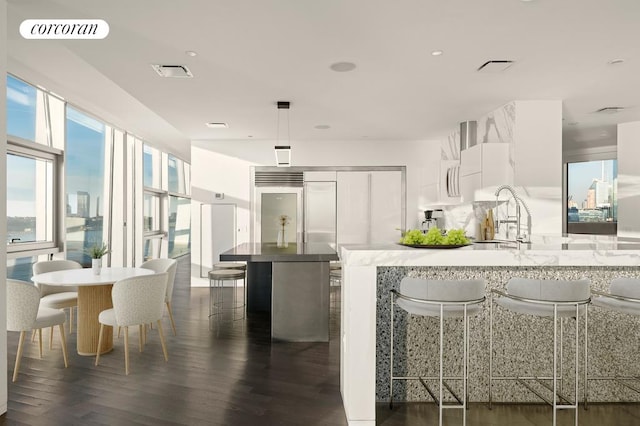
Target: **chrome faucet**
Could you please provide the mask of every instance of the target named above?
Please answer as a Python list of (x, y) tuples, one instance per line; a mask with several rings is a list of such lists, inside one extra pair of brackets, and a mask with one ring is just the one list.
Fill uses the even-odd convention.
[[(497, 209), (499, 202), (498, 197), (502, 190), (508, 190), (512, 195), (516, 203), (516, 227), (517, 231), (516, 237), (516, 241), (523, 242), (530, 242), (531, 228), (532, 228), (530, 211), (526, 203), (518, 196), (513, 188), (509, 185), (502, 185), (497, 188), (495, 193), (496, 199), (496, 217), (495, 224), (496, 232), (498, 232), (500, 223), (511, 223), (515, 222), (508, 217), (504, 220), (498, 220), (497, 215)], [(527, 214), (527, 233), (521, 233), (521, 207), (524, 207)], [(507, 237), (508, 235), (508, 227), (507, 229)]]

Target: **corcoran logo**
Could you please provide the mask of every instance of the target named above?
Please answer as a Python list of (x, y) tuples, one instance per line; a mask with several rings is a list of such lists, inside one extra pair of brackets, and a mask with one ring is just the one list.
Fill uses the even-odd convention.
[(100, 19), (27, 19), (20, 24), (20, 33), (24, 39), (104, 39), (109, 34), (109, 27), (108, 23)]

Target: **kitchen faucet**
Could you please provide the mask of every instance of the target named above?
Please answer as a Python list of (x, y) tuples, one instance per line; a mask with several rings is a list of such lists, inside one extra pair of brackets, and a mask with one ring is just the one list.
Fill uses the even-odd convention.
[[(523, 242), (530, 242), (531, 228), (532, 228), (530, 211), (526, 203), (518, 196), (513, 188), (509, 185), (502, 185), (496, 189), (495, 195), (496, 197), (496, 219), (495, 224), (496, 232), (499, 232), (499, 223), (513, 223), (513, 221), (508, 218), (504, 220), (498, 220), (497, 216), (498, 198), (502, 190), (508, 190), (512, 195), (516, 203), (516, 229), (517, 227), (516, 241)], [(524, 207), (527, 214), (527, 233), (523, 234), (521, 231), (521, 207)], [(508, 229), (507, 234), (508, 236)]]

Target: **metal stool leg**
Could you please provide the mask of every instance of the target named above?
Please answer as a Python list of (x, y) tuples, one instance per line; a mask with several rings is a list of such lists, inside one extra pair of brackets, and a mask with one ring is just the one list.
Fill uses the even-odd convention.
[(492, 407), (492, 393), (493, 371), (493, 299), (491, 291), (489, 297), (490, 319), (490, 345), (489, 349), (490, 353), (489, 362), (489, 383), (488, 402), (488, 406), (491, 411)]
[(439, 426), (442, 426), (443, 404), (443, 323), (444, 325), (443, 311), (444, 305), (440, 303), (440, 321), (439, 350), (439, 399)]
[[(587, 321), (588, 313), (588, 307), (589, 306), (585, 307), (584, 330), (584, 337), (585, 341), (584, 348), (584, 403), (584, 409), (587, 410), (588, 408), (588, 375), (587, 377), (588, 369), (588, 325), (588, 319)], [(578, 321), (578, 318), (575, 320)]]
[(393, 365), (394, 343), (394, 295), (392, 292), (390, 295), (391, 304), (390, 302), (390, 314), (391, 318), (390, 323), (390, 375), (389, 383), (390, 387), (390, 399), (389, 408), (393, 410)]

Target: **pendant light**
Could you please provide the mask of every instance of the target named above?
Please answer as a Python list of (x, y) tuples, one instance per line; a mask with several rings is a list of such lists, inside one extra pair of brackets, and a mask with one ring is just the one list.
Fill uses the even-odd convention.
[[(291, 167), (291, 149), (289, 139), (289, 112), (290, 102), (286, 101), (277, 101), (278, 114), (277, 137), (277, 145), (274, 147), (275, 151), (276, 165), (279, 167)], [(281, 110), (284, 110), (284, 114), (286, 114), (286, 128), (287, 134), (286, 141), (287, 145), (280, 144), (280, 121)]]

